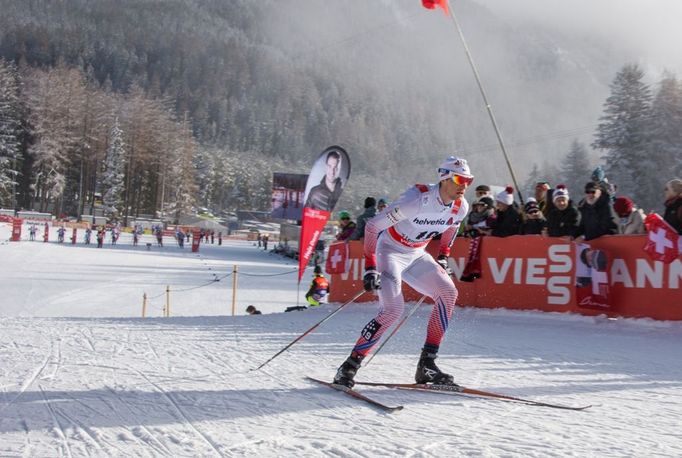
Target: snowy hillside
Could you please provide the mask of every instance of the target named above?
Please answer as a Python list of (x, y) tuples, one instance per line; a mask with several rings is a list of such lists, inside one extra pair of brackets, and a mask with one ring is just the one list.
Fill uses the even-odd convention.
[[(572, 412), (462, 396), (367, 388), (362, 391), (385, 403), (405, 405), (404, 411), (387, 415), (345, 395), (304, 381), (305, 374), (330, 380), (364, 324), (376, 311), (376, 304), (351, 305), (260, 371), (249, 372), (335, 308), (334, 304), (305, 312), (275, 313), (296, 302), (295, 274), (240, 278), (238, 313), (250, 302), (265, 311), (265, 315), (230, 317), (231, 278), (176, 295), (171, 318), (160, 318), (161, 298), (152, 301), (151, 318), (139, 319), (142, 293), (161, 294), (167, 284), (178, 289), (199, 285), (230, 272), (233, 264), (250, 274), (285, 273), (294, 265), (243, 242), (204, 247), (198, 256), (171, 246), (162, 249), (128, 246), (125, 238), (118, 247), (101, 249), (36, 242), (5, 243), (9, 229), (0, 225), (0, 328), (0, 456), (119, 456), (347, 456), (352, 457), (421, 456), (680, 456), (679, 417), (682, 406), (682, 369), (677, 359), (682, 342), (682, 324), (497, 310), (457, 309), (438, 363), (464, 385), (539, 400), (573, 405), (594, 404), (587, 412)], [(369, 366), (360, 370), (358, 380), (411, 382), (430, 307), (423, 306)]]

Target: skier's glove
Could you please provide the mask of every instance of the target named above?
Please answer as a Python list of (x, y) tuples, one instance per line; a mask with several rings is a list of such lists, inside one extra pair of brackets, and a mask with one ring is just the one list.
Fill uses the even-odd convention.
[(365, 291), (372, 292), (381, 289), (381, 280), (380, 275), (375, 268), (371, 267), (366, 269), (363, 280), (364, 286)]
[(447, 256), (445, 255), (439, 255), (437, 259), (437, 263), (443, 268), (448, 275), (452, 275), (452, 271), (448, 265)]

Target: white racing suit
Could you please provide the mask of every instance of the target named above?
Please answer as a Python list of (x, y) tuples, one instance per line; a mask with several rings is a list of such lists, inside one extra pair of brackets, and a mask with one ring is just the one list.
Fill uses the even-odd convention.
[(381, 288), (378, 292), (381, 308), (377, 316), (366, 325), (351, 354), (364, 357), (379, 340), (384, 332), (404, 313), (404, 301), (402, 290), (402, 280), (417, 291), (432, 298), (435, 304), (428, 323), (425, 348), (438, 349), (453, 312), (458, 293), (453, 281), (448, 274), (425, 249), (431, 239), (441, 233), (439, 255), (449, 256), (450, 248), (457, 234), (458, 228), (468, 212), (468, 204), (463, 197), (446, 206), (440, 197), (438, 184), (428, 185), (419, 184), (410, 188), (387, 208), (367, 222), (364, 242), (365, 268), (375, 267), (381, 275)]

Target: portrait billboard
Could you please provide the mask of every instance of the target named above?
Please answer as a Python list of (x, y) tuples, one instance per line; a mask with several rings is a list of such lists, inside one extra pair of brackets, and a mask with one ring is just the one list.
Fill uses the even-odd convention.
[(349, 178), (351, 169), (349, 157), (345, 150), (338, 146), (331, 146), (324, 150), (318, 157), (313, 166), (306, 185), (299, 251), (299, 272), (298, 281), (300, 282), (306, 265), (313, 253), (318, 240), (330, 215), (339, 199), (343, 189)]

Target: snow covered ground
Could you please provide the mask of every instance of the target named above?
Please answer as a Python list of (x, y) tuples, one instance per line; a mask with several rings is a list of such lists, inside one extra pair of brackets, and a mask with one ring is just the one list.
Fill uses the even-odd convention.
[[(682, 456), (682, 366), (678, 363), (682, 342), (682, 323), (622, 320), (499, 310), (459, 309), (443, 345), (439, 364), (465, 385), (543, 401), (575, 405), (594, 404), (589, 411), (571, 412), (461, 396), (367, 388), (362, 390), (384, 403), (405, 405), (404, 411), (386, 415), (343, 394), (304, 381), (304, 374), (330, 379), (350, 348), (362, 326), (376, 313), (376, 304), (351, 305), (260, 371), (249, 372), (334, 309), (334, 305), (303, 312), (275, 313), (296, 302), (295, 264), (239, 242), (203, 247), (199, 255), (174, 247), (132, 249), (123, 238), (117, 247), (104, 249), (37, 242), (5, 243), (10, 229), (0, 226), (0, 456), (122, 456), (347, 456), (351, 457), (420, 456)], [(430, 307), (423, 306), (368, 367), (361, 369), (358, 380), (411, 382)], [(177, 290), (204, 284), (231, 271), (234, 263), (245, 273), (280, 276), (239, 277), (238, 312), (251, 302), (267, 313), (259, 316), (230, 316), (231, 278), (173, 295), (172, 318), (161, 318), (162, 297), (152, 300), (149, 319), (140, 318), (142, 292), (157, 296), (168, 284)]]

